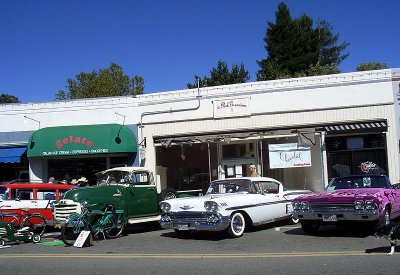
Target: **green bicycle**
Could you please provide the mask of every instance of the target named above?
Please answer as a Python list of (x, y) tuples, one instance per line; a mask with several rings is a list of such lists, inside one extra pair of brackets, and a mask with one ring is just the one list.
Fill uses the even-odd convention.
[(114, 205), (107, 205), (101, 210), (90, 210), (88, 203), (82, 203), (82, 210), (81, 214), (75, 213), (70, 215), (66, 222), (64, 224), (61, 231), (61, 238), (64, 243), (69, 246), (73, 245), (80, 234), (81, 231), (86, 230), (90, 231), (94, 238), (98, 238), (101, 234), (105, 240), (107, 238), (111, 239), (119, 237), (122, 233), (126, 224), (126, 219), (123, 210), (114, 209)]

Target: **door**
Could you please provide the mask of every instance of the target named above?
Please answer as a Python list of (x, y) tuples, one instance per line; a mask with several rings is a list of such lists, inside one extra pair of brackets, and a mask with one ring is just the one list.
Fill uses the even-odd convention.
[[(223, 160), (221, 161), (220, 170), (220, 179), (228, 178), (241, 177), (245, 177), (250, 176), (249, 166), (253, 164), (257, 165), (258, 167), (256, 160), (254, 159), (235, 159), (233, 160)], [(259, 171), (259, 169), (256, 170)]]
[(260, 168), (258, 158), (258, 142), (254, 140), (250, 141), (246, 141), (234, 143), (226, 144), (219, 144), (218, 152), (219, 156), (219, 179), (238, 177), (245, 177), (250, 175), (249, 166), (253, 164), (257, 166), (258, 175), (260, 173)]
[(153, 216), (158, 215), (159, 210), (158, 201), (158, 195), (156, 186), (149, 176), (148, 172), (133, 172), (131, 175), (131, 183), (124, 187), (124, 191), (123, 194), (126, 205), (128, 218), (135, 218), (140, 217)]

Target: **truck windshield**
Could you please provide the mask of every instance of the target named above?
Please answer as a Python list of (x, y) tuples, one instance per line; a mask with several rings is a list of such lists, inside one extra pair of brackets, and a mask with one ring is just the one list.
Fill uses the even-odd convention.
[(129, 173), (124, 171), (108, 171), (99, 177), (97, 181), (97, 184), (123, 184), (130, 183), (130, 180)]
[(362, 177), (354, 177), (336, 178), (331, 181), (327, 188), (327, 190), (348, 189), (369, 188), (386, 188), (386, 183), (384, 178), (382, 177), (372, 177), (364, 176)]
[(127, 184), (148, 185), (149, 183), (149, 176), (147, 172), (133, 172), (133, 173), (126, 171), (108, 171), (99, 177), (97, 181), (97, 184)]

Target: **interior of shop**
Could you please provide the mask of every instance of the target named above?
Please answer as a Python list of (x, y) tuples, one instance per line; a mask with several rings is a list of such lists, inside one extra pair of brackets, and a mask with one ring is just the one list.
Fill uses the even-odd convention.
[(95, 185), (97, 181), (96, 173), (114, 167), (125, 166), (129, 163), (128, 156), (117, 156), (109, 157), (102, 155), (104, 156), (100, 156), (76, 157), (62, 158), (48, 159), (48, 164), (49, 178), (54, 177), (55, 181), (58, 182), (65, 180), (70, 183), (73, 179), (77, 180), (84, 177), (88, 180), (87, 185)]

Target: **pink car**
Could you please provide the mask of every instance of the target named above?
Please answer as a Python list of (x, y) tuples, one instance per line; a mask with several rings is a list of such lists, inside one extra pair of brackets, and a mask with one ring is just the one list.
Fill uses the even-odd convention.
[(372, 225), (383, 224), (388, 224), (391, 220), (400, 217), (400, 189), (397, 189), (397, 185), (391, 185), (388, 177), (381, 175), (362, 175), (356, 176), (339, 177), (332, 179), (325, 191), (310, 194), (297, 197), (292, 203), (294, 216), (300, 219), (302, 229), (307, 233), (316, 233), (321, 225), (328, 224), (334, 224), (353, 221), (368, 222)]

